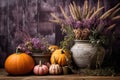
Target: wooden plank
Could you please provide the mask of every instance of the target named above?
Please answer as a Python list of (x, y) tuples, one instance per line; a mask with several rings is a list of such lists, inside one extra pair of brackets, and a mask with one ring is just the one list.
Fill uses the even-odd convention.
[(108, 77), (102, 76), (85, 76), (71, 75), (58, 75), (60, 76), (56, 75), (52, 75), (54, 76), (49, 75), (47, 76), (28, 76), (14, 77), (9, 77), (11, 76), (4, 77), (0, 77), (0, 80), (120, 80), (120, 76), (115, 77), (107, 76)]
[(120, 76), (113, 76), (115, 77), (111, 76), (84, 76), (77, 74), (62, 75), (53, 75), (39, 76), (33, 75), (19, 76), (9, 76), (7, 73), (7, 71), (6, 73), (4, 69), (0, 69), (0, 80), (120, 80)]

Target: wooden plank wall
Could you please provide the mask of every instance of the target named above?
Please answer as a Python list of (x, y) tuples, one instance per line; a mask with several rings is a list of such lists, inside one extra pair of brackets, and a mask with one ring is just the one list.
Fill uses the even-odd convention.
[[(52, 19), (50, 15), (51, 12), (55, 12), (58, 16), (61, 16), (59, 8), (60, 5), (64, 8), (67, 13), (69, 13), (67, 8), (69, 7), (67, 6), (70, 2), (75, 1), (77, 4), (82, 6), (84, 1), (85, 0), (0, 0), (0, 66), (3, 66), (4, 61), (6, 57), (7, 56), (15, 51), (16, 46), (20, 43), (22, 43), (23, 37), (21, 32), (19, 31), (24, 31), (28, 33), (32, 37), (39, 36), (44, 36), (48, 38), (51, 44), (55, 44), (59, 45), (59, 43), (62, 39), (63, 41), (63, 35), (61, 34), (59, 26), (56, 29), (55, 27), (56, 25), (52, 23), (49, 22), (50, 19)], [(115, 5), (120, 1), (118, 0), (100, 0), (103, 6), (104, 4), (105, 6), (105, 10), (107, 10)], [(89, 0), (90, 7), (91, 6), (96, 5), (97, 1), (98, 0)], [(119, 32), (118, 30), (118, 34), (120, 34)]]
[(50, 13), (53, 12), (58, 13), (56, 14), (60, 15), (59, 12), (60, 12), (58, 7), (60, 6), (60, 5), (64, 7), (70, 3), (70, 0), (65, 1), (63, 0), (29, 0), (0, 0), (0, 53), (0, 63), (2, 67), (4, 62), (6, 56), (7, 56), (14, 52), (17, 45), (21, 43), (22, 43), (24, 37), (23, 36), (21, 32), (22, 31), (26, 32), (27, 33), (32, 37), (39, 37), (43, 36), (47, 38), (51, 44), (55, 44), (56, 43), (55, 38), (56, 34), (55, 28), (55, 24), (54, 24), (50, 22), (49, 23), (49, 19), (51, 19)]

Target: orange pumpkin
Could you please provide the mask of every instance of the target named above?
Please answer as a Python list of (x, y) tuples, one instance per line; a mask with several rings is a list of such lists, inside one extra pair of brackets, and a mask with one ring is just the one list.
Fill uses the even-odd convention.
[(58, 49), (59, 49), (59, 47), (55, 45), (50, 45), (48, 49), (52, 52), (53, 52)]
[(13, 54), (12, 54), (6, 59), (5, 64), (5, 69), (9, 74), (16, 75), (23, 75), (28, 73), (32, 71), (33, 69), (35, 64), (33, 58), (29, 55), (25, 53), (15, 53)]
[(67, 65), (66, 57), (67, 59), (70, 55), (67, 51), (62, 49), (57, 49), (59, 50), (55, 50), (52, 54), (50, 60), (51, 64), (57, 63), (58, 64), (61, 66), (63, 66)]

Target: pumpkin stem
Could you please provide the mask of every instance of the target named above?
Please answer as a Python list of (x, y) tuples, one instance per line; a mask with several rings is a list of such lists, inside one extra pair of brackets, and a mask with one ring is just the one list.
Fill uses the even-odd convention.
[(61, 50), (61, 53), (64, 54), (64, 50)]
[(41, 59), (39, 62), (39, 66), (41, 67), (42, 66)]
[(16, 50), (16, 54), (19, 54), (19, 48), (17, 46)]

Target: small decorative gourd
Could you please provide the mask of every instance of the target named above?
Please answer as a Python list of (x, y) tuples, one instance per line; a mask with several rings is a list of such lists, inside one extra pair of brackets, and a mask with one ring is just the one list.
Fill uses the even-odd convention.
[(16, 49), (16, 53), (12, 54), (9, 56), (8, 57), (5, 62), (5, 69), (9, 74), (14, 75), (23, 75), (28, 73), (32, 71), (34, 67), (35, 63), (32, 57), (29, 55), (25, 53), (18, 53), (18, 49)]
[[(57, 49), (59, 50), (55, 50), (52, 54), (50, 60), (51, 64), (54, 64), (56, 60), (56, 64), (57, 62), (60, 66), (64, 66), (67, 65), (66, 57), (67, 58), (71, 57), (70, 56), (70, 55), (67, 51), (62, 49)], [(54, 59), (55, 57), (55, 61)]]
[(49, 74), (55, 75), (63, 73), (62, 72), (62, 67), (58, 64), (52, 64), (49, 68)]
[(41, 61), (39, 61), (39, 65), (36, 65), (33, 70), (34, 74), (39, 75), (44, 75), (48, 74), (49, 70), (47, 66), (48, 65), (41, 64)]
[(62, 72), (62, 67), (58, 64), (56, 64), (56, 61), (54, 56), (53, 60), (54, 58), (54, 64), (50, 65), (49, 70), (49, 74), (58, 75), (56, 74), (61, 74)]

